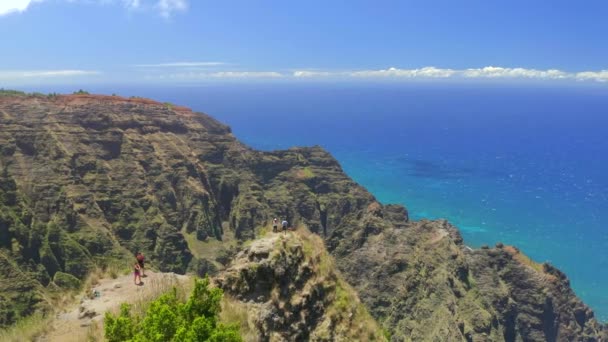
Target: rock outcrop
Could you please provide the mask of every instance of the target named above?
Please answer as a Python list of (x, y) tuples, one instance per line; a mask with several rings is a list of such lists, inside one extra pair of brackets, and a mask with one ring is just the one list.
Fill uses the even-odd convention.
[[(141, 99), (86, 95), (54, 96), (10, 96), (0, 96), (0, 280), (0, 297), (15, 298), (15, 290), (28, 293), (16, 302), (0, 301), (0, 324), (8, 324), (45, 303), (40, 293), (58, 285), (53, 281), (57, 274), (82, 278), (93, 266), (141, 249), (161, 271), (210, 273), (227, 265), (243, 242), (258, 237), (274, 216), (285, 218), (295, 226), (304, 226), (321, 237), (347, 283), (355, 288), (368, 310), (396, 340), (515, 341), (606, 340), (607, 329), (593, 318), (593, 312), (572, 293), (566, 276), (550, 265), (536, 265), (511, 246), (471, 251), (465, 246), (456, 228), (443, 220), (410, 222), (405, 207), (379, 204), (371, 194), (348, 177), (331, 155), (320, 147), (294, 148), (285, 151), (259, 152), (237, 141), (228, 127), (207, 116), (184, 108)], [(246, 276), (232, 293), (245, 298), (267, 312), (293, 298), (272, 297), (281, 285), (250, 284)], [(278, 326), (283, 336), (294, 336), (296, 328), (312, 337), (319, 324), (304, 328), (295, 317), (279, 317)], [(309, 296), (318, 296), (324, 285), (305, 278), (288, 280), (296, 289), (300, 281), (316, 288)], [(310, 261), (292, 259), (281, 261), (301, 270)], [(260, 324), (259, 333), (265, 335), (273, 320)], [(308, 302), (299, 303), (302, 312), (313, 314)], [(321, 296), (317, 305), (327, 308), (328, 302)], [(263, 257), (257, 263), (263, 268)]]
[(344, 281), (334, 265), (333, 258), (326, 252), (322, 240), (301, 228), (296, 232), (282, 233), (256, 240), (248, 247), (237, 255), (228, 269), (220, 274), (216, 279), (216, 283), (232, 298), (230, 310), (240, 310), (246, 313), (245, 330), (257, 340), (264, 341), (353, 341), (379, 341), (386, 340), (383, 332), (361, 303), (353, 289)]

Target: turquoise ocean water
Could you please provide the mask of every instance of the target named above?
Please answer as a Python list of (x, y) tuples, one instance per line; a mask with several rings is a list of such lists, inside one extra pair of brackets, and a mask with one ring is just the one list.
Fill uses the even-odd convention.
[(493, 245), (499, 241), (517, 246), (536, 261), (549, 261), (567, 273), (577, 294), (594, 309), (600, 319), (608, 321), (608, 167), (608, 85), (571, 85), (419, 84), (279, 84), (266, 85), (236, 84), (190, 87), (92, 90), (144, 96), (185, 105), (207, 113), (230, 125), (238, 138), (256, 148), (267, 150), (287, 148), (296, 145), (321, 145), (335, 155), (348, 174), (371, 191), (382, 203), (400, 203), (405, 205), (413, 218), (446, 218), (459, 227), (467, 244), (472, 246)]

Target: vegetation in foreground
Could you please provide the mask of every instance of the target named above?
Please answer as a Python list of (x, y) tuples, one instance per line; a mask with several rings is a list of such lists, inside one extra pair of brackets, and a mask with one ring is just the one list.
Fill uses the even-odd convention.
[(104, 321), (105, 337), (109, 342), (130, 341), (220, 341), (233, 342), (242, 341), (237, 326), (219, 324), (218, 320), (223, 292), (220, 288), (209, 288), (209, 277), (201, 280), (196, 280), (191, 296), (184, 302), (178, 297), (176, 288), (151, 302), (143, 318), (132, 314), (128, 304), (123, 304), (120, 313), (116, 316), (107, 312)]

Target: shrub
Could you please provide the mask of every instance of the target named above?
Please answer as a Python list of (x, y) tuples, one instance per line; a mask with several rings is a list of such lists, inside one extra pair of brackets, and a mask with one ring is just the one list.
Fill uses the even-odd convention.
[(209, 277), (201, 280), (195, 280), (195, 285), (191, 295), (185, 303), (179, 300), (175, 288), (170, 292), (164, 294), (150, 304), (143, 318), (132, 316), (129, 305), (123, 304), (120, 314), (116, 316), (106, 312), (105, 321), (105, 337), (109, 342), (128, 341), (136, 342), (151, 341), (224, 341), (228, 342), (235, 341), (242, 341), (237, 327), (218, 324), (218, 318), (221, 308), (220, 304), (223, 294), (223, 290), (216, 288), (209, 289)]
[(120, 313), (116, 318), (111, 314), (107, 312), (106, 313), (104, 321), (105, 331), (105, 335), (108, 341), (109, 342), (115, 342), (126, 341), (132, 339), (134, 332), (134, 323), (130, 313), (130, 305), (122, 303)]
[(81, 286), (81, 282), (79, 279), (72, 275), (67, 273), (60, 272), (56, 272), (54, 276), (54, 283), (58, 286), (67, 289), (77, 289)]

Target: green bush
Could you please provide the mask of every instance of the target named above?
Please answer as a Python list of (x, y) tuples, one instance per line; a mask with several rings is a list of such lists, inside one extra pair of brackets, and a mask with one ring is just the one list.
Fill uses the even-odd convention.
[(128, 304), (122, 303), (120, 313), (116, 318), (112, 314), (106, 313), (104, 324), (105, 324), (105, 335), (109, 342), (120, 341), (126, 341), (132, 339), (134, 332), (134, 323), (130, 313), (130, 307)]
[(150, 304), (144, 317), (138, 317), (131, 314), (129, 305), (123, 303), (119, 316), (106, 313), (104, 325), (106, 339), (110, 342), (128, 341), (137, 342), (149, 341), (153, 342), (178, 341), (218, 341), (230, 342), (243, 341), (236, 326), (226, 326), (218, 323), (218, 318), (221, 308), (220, 304), (223, 293), (222, 289), (215, 288), (209, 289), (209, 278), (201, 280), (196, 280), (194, 288), (190, 297), (185, 303), (179, 300), (175, 289), (171, 292), (164, 294)]
[(81, 281), (73, 275), (61, 272), (56, 272), (54, 276), (54, 283), (58, 286), (67, 289), (78, 289), (81, 285)]

